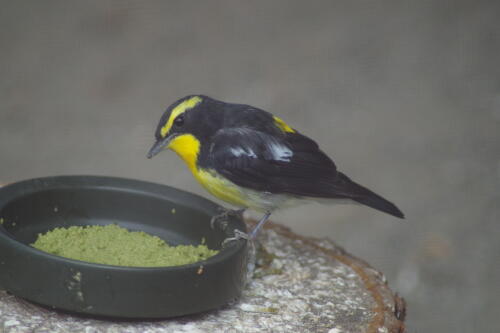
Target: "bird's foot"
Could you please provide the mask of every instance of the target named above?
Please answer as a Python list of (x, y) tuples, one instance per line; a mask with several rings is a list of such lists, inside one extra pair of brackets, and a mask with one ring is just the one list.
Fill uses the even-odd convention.
[[(225, 239), (222, 244), (223, 247), (229, 243), (230, 242), (238, 240), (243, 239), (247, 240), (251, 242), (255, 240), (257, 237), (259, 231), (267, 220), (268, 220), (271, 214), (271, 212), (267, 212), (261, 219), (254, 228), (249, 234), (247, 234), (239, 230), (234, 230), (234, 235), (236, 236)], [(237, 211), (230, 211), (234, 213), (242, 214), (244, 210), (241, 210)], [(226, 221), (226, 225), (227, 227), (227, 223)]]
[(246, 210), (244, 209), (235, 210), (227, 209), (220, 207), (222, 208), (219, 208), (220, 213), (216, 215), (215, 215), (211, 218), (210, 225), (212, 229), (215, 229), (215, 225), (218, 224), (220, 227), (220, 229), (225, 230), (227, 226), (229, 217), (234, 216), (238, 216), (242, 214)]
[(243, 232), (237, 229), (235, 229), (234, 232), (234, 237), (230, 237), (225, 239), (224, 240), (222, 243), (222, 247), (224, 247), (231, 242), (236, 241), (241, 239), (250, 240), (250, 236), (246, 233)]

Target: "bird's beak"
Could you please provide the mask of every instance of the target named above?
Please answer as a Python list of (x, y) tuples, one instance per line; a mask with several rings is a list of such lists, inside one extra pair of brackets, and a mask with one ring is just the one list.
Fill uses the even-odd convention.
[(172, 140), (173, 136), (171, 135), (172, 136), (167, 136), (166, 138), (156, 141), (149, 151), (146, 157), (150, 159), (159, 153), (165, 148), (167, 147), (171, 140)]

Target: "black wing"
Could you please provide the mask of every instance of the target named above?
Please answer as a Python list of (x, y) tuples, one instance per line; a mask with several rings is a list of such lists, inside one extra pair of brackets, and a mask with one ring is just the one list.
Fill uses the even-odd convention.
[(397, 217), (404, 218), (403, 213), (392, 203), (368, 189), (356, 183), (342, 173), (337, 171), (334, 162), (320, 150), (316, 142), (298, 133), (284, 133), (280, 135), (271, 135), (250, 128), (230, 128), (221, 130), (214, 137), (208, 153), (208, 167), (212, 168), (237, 185), (259, 191), (264, 191), (274, 193), (282, 193), (299, 196), (323, 198), (347, 198)]
[(214, 136), (209, 155), (209, 166), (237, 185), (259, 191), (265, 191), (273, 193), (285, 193), (299, 196), (322, 197), (342, 197), (341, 193), (336, 193), (335, 184), (339, 174), (333, 161), (320, 150), (316, 142), (298, 133), (284, 133), (280, 136), (267, 134), (263, 132), (247, 128), (230, 128), (221, 130)]

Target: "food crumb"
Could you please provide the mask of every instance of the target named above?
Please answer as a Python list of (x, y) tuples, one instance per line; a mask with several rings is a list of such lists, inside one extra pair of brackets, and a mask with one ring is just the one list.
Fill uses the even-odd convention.
[(73, 279), (78, 282), (81, 282), (81, 276), (82, 276), (81, 272), (77, 272), (73, 275)]

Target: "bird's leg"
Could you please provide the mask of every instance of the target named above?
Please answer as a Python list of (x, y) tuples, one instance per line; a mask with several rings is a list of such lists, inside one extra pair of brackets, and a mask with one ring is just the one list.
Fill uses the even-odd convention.
[(228, 244), (227, 243), (241, 239), (245, 239), (250, 241), (254, 241), (256, 238), (259, 231), (267, 220), (268, 220), (271, 214), (271, 212), (266, 212), (265, 214), (249, 234), (247, 234), (239, 230), (238, 229), (234, 230), (234, 237), (227, 238), (223, 241), (222, 245), (223, 247)]
[(269, 218), (271, 214), (271, 212), (266, 212), (264, 215), (254, 228), (250, 233), (249, 237), (252, 239), (255, 239), (259, 231), (265, 223)]
[(215, 215), (211, 218), (210, 225), (213, 230), (215, 228), (215, 224), (217, 223), (221, 225), (221, 229), (225, 229), (227, 225), (227, 221), (230, 215), (231, 216), (235, 216), (242, 215), (246, 209), (246, 208), (235, 210), (220, 208), (220, 214)]

